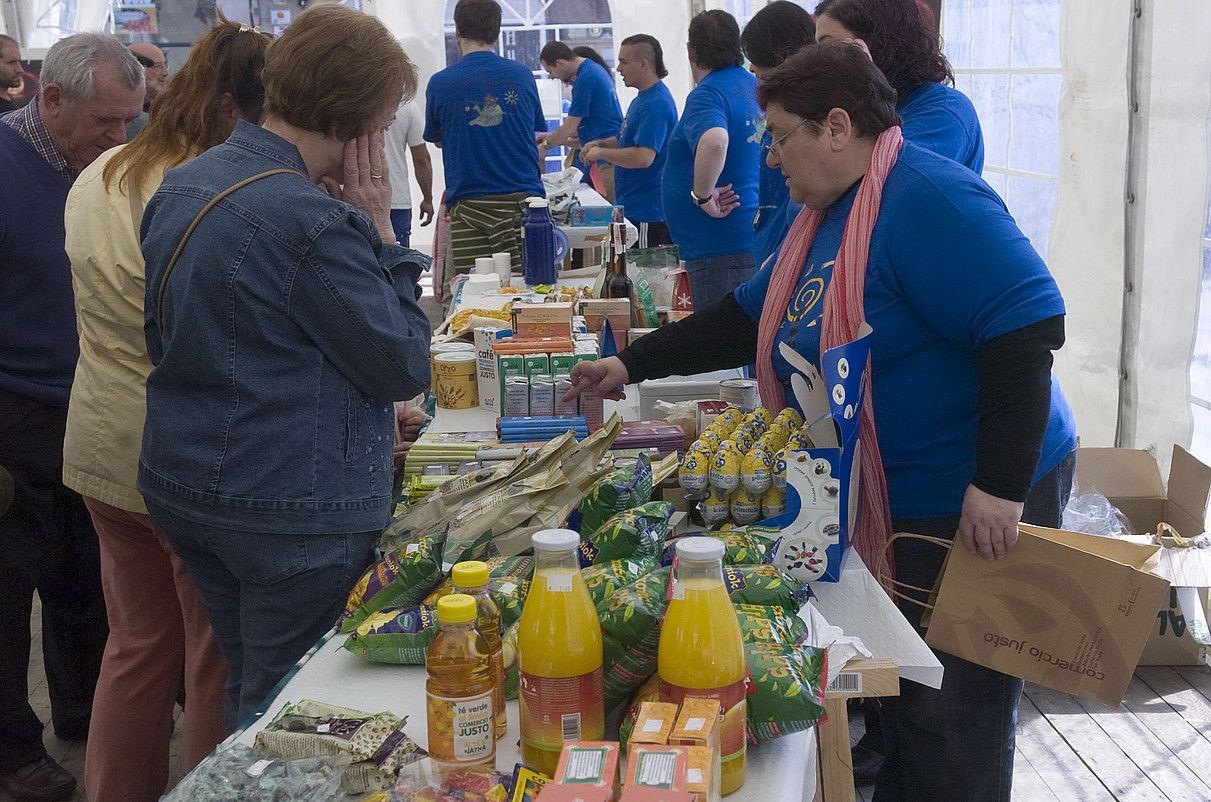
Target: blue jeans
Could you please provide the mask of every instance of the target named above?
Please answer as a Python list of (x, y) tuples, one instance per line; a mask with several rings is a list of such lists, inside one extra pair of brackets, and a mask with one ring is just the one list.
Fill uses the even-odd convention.
[(350, 589), (372, 561), (378, 531), (338, 535), (310, 535), (250, 533), (195, 523), (148, 501), (149, 512), (188, 567), (205, 607), (228, 666), (226, 723), (230, 731), (254, 714), (279, 682), (333, 624), (343, 607)]
[(752, 277), (755, 273), (753, 253), (750, 249), (736, 253), (685, 261), (685, 267), (689, 275), (694, 311), (702, 311), (722, 301), (732, 290)]
[[(880, 723), (889, 753), (875, 787), (874, 802), (1011, 802), (1017, 709), (1024, 685), (1023, 681), (937, 650), (933, 651), (945, 670), (940, 691), (904, 679), (900, 682), (900, 696), (881, 699)], [(1077, 456), (1075, 450), (1030, 489), (1022, 515), (1023, 522), (1051, 528), (1059, 528), (1072, 485)], [(921, 588), (932, 588), (938, 576), (946, 551), (932, 544), (903, 539), (895, 541), (896, 579)], [(894, 530), (953, 539), (958, 525), (958, 517), (894, 520)], [(920, 623), (922, 607), (901, 601), (900, 610), (924, 637)]]
[(404, 247), (410, 247), (410, 239), (412, 215), (412, 210), (410, 209), (390, 209), (390, 219), (393, 230), (400, 245)]

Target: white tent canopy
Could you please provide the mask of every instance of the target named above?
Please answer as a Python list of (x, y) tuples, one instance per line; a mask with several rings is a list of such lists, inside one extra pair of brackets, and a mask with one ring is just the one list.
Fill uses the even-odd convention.
[[(1058, 356), (1055, 369), (1076, 411), (1082, 444), (1147, 448), (1166, 462), (1171, 443), (1190, 444), (1203, 459), (1211, 462), (1211, 216), (1208, 204), (1211, 103), (1211, 5), (1197, 0), (942, 0), (942, 32), (960, 87), (975, 101), (986, 134), (987, 180), (1002, 196), (1055, 273), (1068, 304), (1068, 344)], [(692, 85), (684, 51), (689, 18), (704, 8), (724, 8), (745, 21), (766, 0), (503, 0), (508, 18), (539, 19), (558, 3), (564, 24), (581, 8), (594, 23), (585, 27), (615, 43), (633, 33), (650, 33), (662, 42), (670, 75), (667, 82), (680, 106)], [(108, 0), (0, 0), (0, 26), (36, 50), (73, 31), (107, 26)], [(423, 81), (446, 65), (445, 27), (451, 0), (361, 0), (362, 9), (378, 16), (396, 33), (421, 70)], [(262, 0), (222, 0), (225, 12), (248, 3), (251, 18)], [(164, 0), (163, 5), (194, 5), (196, 0)], [(543, 38), (553, 38), (558, 25), (543, 26)], [(440, 158), (436, 158), (436, 190), (441, 191)], [(624, 106), (634, 94), (619, 84)], [(810, 10), (815, 0), (798, 0)]]

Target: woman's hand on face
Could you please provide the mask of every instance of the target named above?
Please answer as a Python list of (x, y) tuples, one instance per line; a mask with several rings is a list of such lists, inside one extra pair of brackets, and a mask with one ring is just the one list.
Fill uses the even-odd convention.
[(581, 392), (592, 391), (604, 398), (620, 400), (626, 396), (619, 388), (629, 382), (629, 373), (624, 363), (616, 357), (607, 357), (601, 360), (576, 362), (571, 373), (572, 388), (563, 396), (563, 401), (569, 401), (577, 397)]
[(397, 240), (390, 222), (390, 209), (391, 189), (389, 172), (385, 156), (383, 131), (359, 136), (345, 143), (343, 155), (342, 182), (339, 186), (334, 179), (327, 177), (320, 179), (324, 188), (329, 194), (358, 208), (368, 215), (375, 224), (384, 243), (394, 244)]
[(1018, 541), (1018, 529), (1024, 504), (990, 495), (972, 485), (966, 491), (957, 535), (972, 553), (979, 553), (989, 560), (1001, 559)]

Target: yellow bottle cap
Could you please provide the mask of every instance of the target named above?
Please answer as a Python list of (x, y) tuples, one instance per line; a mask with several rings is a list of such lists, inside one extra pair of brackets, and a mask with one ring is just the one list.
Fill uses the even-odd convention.
[(477, 608), (475, 600), (471, 596), (463, 594), (453, 594), (442, 597), (437, 603), (437, 613), (439, 622), (443, 624), (457, 624), (474, 622), (477, 617)]
[(487, 563), (480, 561), (464, 561), (454, 565), (451, 574), (454, 585), (460, 588), (477, 588), (487, 585), (489, 580), (489, 567)]

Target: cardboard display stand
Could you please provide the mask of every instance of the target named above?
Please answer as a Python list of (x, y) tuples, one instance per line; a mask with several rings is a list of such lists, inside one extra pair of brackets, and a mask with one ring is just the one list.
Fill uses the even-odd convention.
[(784, 343), (780, 347), (780, 354), (799, 372), (792, 377), (792, 386), (816, 448), (786, 453), (786, 463), (775, 468), (785, 471), (787, 491), (786, 512), (761, 523), (782, 528), (783, 546), (774, 564), (786, 573), (805, 581), (838, 581), (844, 554), (857, 521), (858, 510), (857, 497), (861, 451), (859, 428), (861, 404), (869, 385), (866, 368), (870, 349), (870, 326), (863, 324), (858, 337), (852, 342), (826, 350), (821, 359), (821, 371)]

